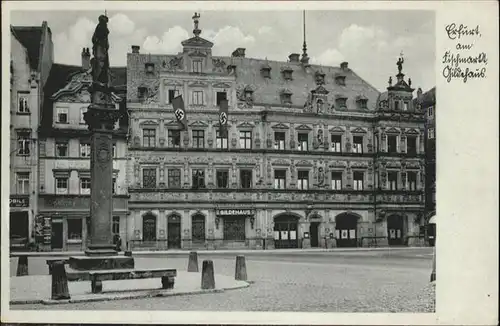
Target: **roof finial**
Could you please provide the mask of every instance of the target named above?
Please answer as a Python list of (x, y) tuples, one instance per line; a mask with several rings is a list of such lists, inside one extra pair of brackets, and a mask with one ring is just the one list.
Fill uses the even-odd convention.
[(303, 12), (303, 51), (301, 61), (304, 64), (308, 64), (309, 60), (309, 58), (307, 54), (306, 34), (306, 30), (305, 13), (305, 9)]
[(195, 12), (194, 16), (192, 18), (194, 22), (194, 27), (193, 34), (197, 37), (201, 34), (201, 30), (198, 27), (199, 22), (199, 18), (201, 17), (199, 13)]

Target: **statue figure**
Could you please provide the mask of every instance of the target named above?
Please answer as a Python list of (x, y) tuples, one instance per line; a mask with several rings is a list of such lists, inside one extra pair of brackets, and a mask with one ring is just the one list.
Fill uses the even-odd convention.
[(412, 82), (410, 77), (408, 80), (409, 87), (410, 86), (411, 87)]
[(324, 130), (320, 129), (318, 131), (317, 137), (318, 143), (320, 146), (323, 145), (324, 139), (323, 135), (323, 131)]
[(402, 66), (404, 62), (404, 59), (401, 57), (400, 57), (397, 62), (398, 70), (399, 74), (401, 74), (402, 70)]
[(318, 172), (318, 186), (323, 186), (324, 184), (325, 179), (325, 175), (323, 167), (319, 167)]
[(392, 76), (390, 76), (389, 79), (388, 84), (389, 82), (389, 86), (392, 86)]
[(107, 88), (109, 80), (109, 60), (108, 51), (109, 47), (108, 38), (109, 31), (107, 27), (108, 19), (104, 14), (99, 17), (99, 22), (95, 30), (94, 34), (92, 38), (93, 47), (92, 49), (93, 53), (93, 57), (91, 61), (92, 71), (93, 83), (98, 84)]

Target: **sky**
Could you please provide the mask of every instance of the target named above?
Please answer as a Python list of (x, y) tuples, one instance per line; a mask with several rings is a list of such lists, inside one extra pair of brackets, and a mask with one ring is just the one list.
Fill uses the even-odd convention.
[[(435, 14), (431, 11), (362, 11), (316, 10), (306, 12), (306, 36), (308, 52), (312, 64), (339, 66), (345, 60), (354, 72), (380, 91), (387, 90), (389, 76), (397, 74), (396, 62), (402, 52), (405, 60), (403, 71), (412, 81), (412, 87), (420, 87), (425, 91), (435, 86)], [(302, 53), (303, 33), (303, 11), (200, 11), (199, 27), (202, 31), (200, 36), (214, 43), (213, 55), (229, 56), (238, 47), (246, 48), (246, 57), (285, 61), (290, 53)], [(175, 54), (182, 50), (180, 42), (192, 36), (194, 11), (120, 11), (108, 10), (109, 23), (110, 61), (112, 66), (126, 66), (126, 53), (131, 52), (131, 45), (140, 45), (141, 53), (162, 54)], [(83, 47), (92, 47), (91, 39), (101, 11), (11, 11), (11, 24), (15, 26), (40, 26), (45, 19), (51, 29), (54, 46), (55, 63), (81, 65), (81, 51)]]

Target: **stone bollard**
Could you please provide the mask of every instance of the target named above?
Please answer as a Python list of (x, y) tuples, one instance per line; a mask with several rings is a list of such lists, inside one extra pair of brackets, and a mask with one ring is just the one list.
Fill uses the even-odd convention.
[(70, 299), (68, 287), (68, 281), (65, 269), (65, 265), (64, 261), (55, 261), (52, 266), (52, 289), (51, 300), (57, 300)]
[(235, 280), (247, 281), (247, 273), (246, 268), (245, 257), (241, 255), (240, 255), (236, 257)]
[(215, 287), (214, 269), (212, 260), (204, 260), (202, 266), (202, 281), (201, 288), (204, 289), (214, 289)]
[(433, 282), (436, 280), (436, 251), (434, 246), (433, 258), (432, 273), (431, 271), (430, 281)]
[(18, 263), (16, 276), (23, 276), (28, 275), (28, 256), (24, 255), (20, 255), (18, 259)]
[(186, 271), (191, 272), (199, 272), (197, 254), (197, 252), (191, 251), (189, 255), (188, 270)]

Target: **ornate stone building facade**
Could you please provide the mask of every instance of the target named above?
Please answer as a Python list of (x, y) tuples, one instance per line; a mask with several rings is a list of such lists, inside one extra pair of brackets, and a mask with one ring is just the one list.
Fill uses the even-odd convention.
[[(128, 241), (132, 249), (203, 248), (289, 248), (421, 244), (420, 229), (423, 212), (424, 132), (424, 114), (413, 105), (411, 82), (404, 79), (401, 60), (395, 82), (382, 94), (354, 73), (345, 61), (340, 67), (327, 67), (310, 64), (305, 45), (302, 56), (292, 53), (286, 62), (245, 58), (245, 49), (238, 48), (228, 57), (212, 56), (213, 43), (201, 38), (196, 14), (194, 36), (182, 42), (183, 51), (175, 55), (141, 54), (137, 45), (127, 57), (127, 109), (130, 117), (127, 178), (130, 197), (129, 202)], [(177, 123), (171, 100), (181, 94), (186, 105), (187, 130)], [(224, 99), (229, 103), (229, 120), (227, 138), (219, 131), (219, 105)]]
[[(92, 82), (90, 63), (90, 49), (82, 50), (82, 66), (53, 65), (46, 89), (46, 98), (40, 131), (39, 160), (40, 177), (39, 182), (39, 197), (38, 201), (39, 213), (38, 225), (43, 237), (40, 241), (43, 250), (82, 250), (87, 248), (90, 218), (90, 133), (83, 117), (91, 101), (90, 94), (88, 89)], [(125, 68), (111, 68), (111, 81), (115, 89), (113, 96), (117, 108), (124, 112), (124, 118), (117, 123), (113, 137), (113, 221), (112, 232), (126, 238), (127, 203), (128, 199), (126, 183), (127, 149), (126, 137), (128, 128), (125, 105), (126, 77)]]

